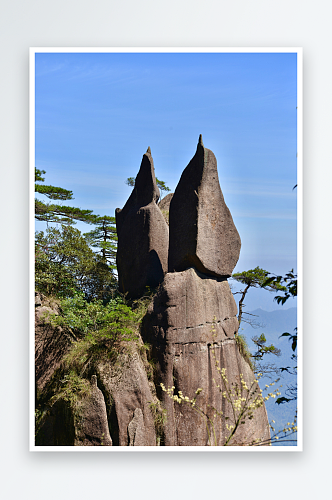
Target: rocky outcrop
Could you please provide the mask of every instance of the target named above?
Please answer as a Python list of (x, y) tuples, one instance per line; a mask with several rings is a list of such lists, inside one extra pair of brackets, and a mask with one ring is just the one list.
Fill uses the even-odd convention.
[(182, 271), (193, 266), (199, 271), (210, 276), (230, 277), (239, 257), (241, 242), (229, 210), (225, 203), (219, 183), (216, 159), (212, 151), (204, 147), (201, 135), (195, 155), (183, 172), (172, 198), (169, 215), (169, 261), (168, 268), (169, 272)]
[(169, 211), (171, 201), (174, 193), (170, 193), (167, 195), (162, 199), (160, 201), (158, 204), (159, 208), (162, 210)]
[(133, 353), (125, 352), (119, 355), (117, 361), (114, 365), (109, 363), (100, 363), (98, 366), (98, 377), (103, 387), (103, 391), (109, 403), (109, 409), (108, 414), (113, 441), (113, 445), (124, 446), (132, 445), (135, 446), (156, 446), (156, 436), (153, 416), (150, 409), (150, 405), (156, 398), (154, 394), (154, 386), (148, 381), (147, 374), (142, 361), (138, 353), (134, 349)]
[(90, 371), (96, 372), (91, 377), (91, 384), (87, 378), (89, 371), (84, 376), (70, 375), (70, 367), (61, 365), (52, 375), (37, 398), (37, 406), (40, 417), (36, 427), (36, 446), (156, 446), (156, 436), (154, 416), (149, 405), (158, 403), (153, 382), (149, 381), (146, 356), (144, 363), (138, 351), (138, 345), (133, 342), (121, 347), (116, 359), (110, 359), (106, 356), (91, 364)]
[(158, 204), (159, 207), (164, 217), (167, 224), (168, 226), (169, 224), (169, 215), (170, 203), (172, 199), (174, 193), (170, 193), (162, 199)]
[[(172, 392), (158, 391), (167, 413), (167, 421), (164, 431), (165, 446), (206, 446), (210, 444), (225, 445), (230, 435), (229, 425), (236, 424), (236, 432), (229, 443), (233, 445), (246, 445), (256, 440), (263, 442), (269, 439), (269, 425), (264, 404), (255, 410), (255, 419), (243, 419), (238, 429), (231, 401), (225, 395), (227, 391), (238, 387), (242, 398), (248, 396), (246, 387), (260, 395), (258, 384), (249, 365), (239, 352), (235, 335), (238, 331), (237, 308), (227, 281), (238, 260), (241, 242), (230, 212), (225, 203), (219, 184), (216, 159), (212, 151), (205, 148), (200, 135), (196, 153), (184, 171), (170, 203), (169, 218), (170, 237), (168, 267), (169, 271), (154, 298), (143, 321), (142, 328), (143, 339), (152, 345), (152, 356), (156, 361), (156, 387), (163, 386)], [(196, 405), (187, 404), (196, 397)], [(174, 400), (172, 394), (181, 399)]]
[(116, 208), (116, 224), (118, 237), (117, 264), (120, 292), (128, 294), (128, 298), (139, 298), (144, 292), (146, 287), (156, 288), (162, 281), (167, 270), (168, 250), (168, 226), (159, 208), (156, 203), (159, 198), (159, 190), (156, 184), (153, 161), (149, 147), (143, 157), (140, 169), (136, 178), (134, 189), (122, 210)]
[[(36, 395), (37, 413), (40, 417), (36, 429), (36, 446), (156, 446), (156, 436), (153, 413), (150, 408), (151, 403), (157, 402), (153, 383), (148, 380), (148, 361), (143, 362), (137, 342), (121, 345), (116, 360), (104, 357), (97, 362), (93, 362), (87, 372), (83, 376), (75, 375), (71, 379), (70, 370), (64, 361), (75, 341), (80, 341), (71, 330), (56, 326), (50, 318), (61, 314), (58, 303), (36, 292), (36, 320), (35, 327), (36, 349)], [(87, 378), (91, 375), (91, 383)]]
[(135, 408), (134, 416), (128, 426), (129, 446), (145, 446), (146, 442), (146, 434), (145, 429), (143, 411), (139, 408)]
[(53, 315), (57, 316), (61, 313), (58, 304), (55, 300), (50, 299), (37, 292), (35, 294), (35, 382), (37, 391), (42, 391), (60, 365), (63, 357), (68, 351), (75, 337), (73, 333), (70, 329), (55, 325), (49, 320)]
[(112, 446), (112, 441), (109, 430), (106, 407), (104, 397), (102, 391), (97, 386), (97, 376), (92, 374), (91, 381), (91, 392), (89, 396), (85, 398), (82, 404), (83, 407), (81, 413), (82, 428), (80, 438), (83, 446)]
[[(229, 419), (233, 414), (230, 405), (222, 396), (218, 385), (224, 388), (217, 367), (225, 368), (229, 385), (238, 384), (241, 388), (241, 375), (249, 387), (254, 381), (254, 375), (250, 367), (240, 354), (234, 335), (239, 327), (236, 316), (237, 308), (226, 279), (210, 278), (192, 268), (183, 272), (167, 274), (144, 319), (142, 330), (144, 340), (152, 344), (152, 357), (157, 361), (156, 385), (163, 383), (166, 388), (175, 387), (175, 394), (181, 392), (190, 399), (194, 398), (197, 389), (203, 389), (197, 398), (197, 406), (213, 421), (217, 445), (222, 446), (229, 434), (225, 424), (232, 422), (219, 416), (214, 417), (216, 410)], [(205, 418), (189, 405), (175, 403), (165, 392), (158, 393), (167, 411), (167, 422), (165, 428), (165, 446), (206, 446), (214, 442), (212, 427), (209, 425), (210, 439), (207, 431)], [(235, 434), (231, 444), (247, 444), (257, 439), (264, 440), (269, 438), (269, 428), (265, 406), (256, 410), (254, 419), (246, 421)]]
[(73, 391), (70, 398), (68, 392), (60, 396), (45, 412), (36, 432), (36, 446), (112, 446), (112, 441), (109, 430), (106, 407), (103, 394), (97, 386), (97, 378), (94, 374), (91, 378), (91, 384), (85, 379), (85, 391)]
[[(72, 331), (53, 326), (46, 318), (48, 314), (61, 313), (56, 304), (44, 303), (37, 295), (36, 312), (36, 378), (39, 395), (37, 414), (39, 420), (36, 445), (111, 446), (206, 446), (211, 444), (224, 445), (230, 434), (229, 425), (234, 423), (234, 411), (224, 391), (240, 388), (237, 396), (245, 397), (248, 387), (259, 395), (259, 388), (252, 369), (240, 353), (236, 336), (238, 329), (237, 308), (227, 281), (239, 257), (241, 242), (219, 185), (215, 155), (204, 147), (201, 137), (195, 155), (184, 171), (174, 194), (165, 198), (161, 208), (166, 214), (169, 204), (170, 244), (168, 253), (168, 226), (157, 203), (159, 196), (150, 149), (144, 154), (134, 188), (124, 208), (116, 211), (118, 239), (117, 261), (120, 291), (133, 299), (141, 297), (147, 287), (159, 287), (140, 326), (143, 339), (150, 347), (150, 356), (154, 366), (154, 383), (144, 355), (142, 339), (138, 333), (137, 340), (119, 341), (113, 350), (105, 341), (85, 357), (79, 350), (82, 364), (78, 370), (75, 359), (70, 369), (60, 363), (76, 339)], [(254, 441), (265, 442), (270, 436), (265, 404), (254, 411), (254, 418), (241, 421), (229, 445), (247, 445)], [(163, 391), (161, 384), (180, 397), (180, 404)], [(195, 397), (197, 405), (186, 404)]]

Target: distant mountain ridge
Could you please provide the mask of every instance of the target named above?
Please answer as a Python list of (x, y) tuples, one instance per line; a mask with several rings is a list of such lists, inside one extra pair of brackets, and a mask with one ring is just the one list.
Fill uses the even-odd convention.
[(273, 338), (278, 338), (278, 336), (287, 331), (292, 334), (297, 324), (297, 307), (286, 309), (282, 309), (271, 311), (266, 311), (260, 308), (250, 311), (249, 310), (250, 316), (244, 314), (245, 319), (253, 320), (263, 325), (258, 328), (253, 328), (246, 323), (242, 322), (240, 327), (247, 331), (248, 327), (254, 332), (258, 330), (265, 329), (267, 334), (273, 335)]
[[(268, 363), (273, 363), (278, 367), (294, 367), (297, 362), (291, 359), (293, 352), (287, 337), (279, 337), (285, 332), (293, 334), (297, 324), (297, 308), (293, 307), (288, 309), (282, 309), (271, 311), (266, 311), (260, 308), (251, 311), (247, 318), (262, 325), (254, 328), (250, 325), (242, 321), (240, 326), (239, 333), (244, 334), (251, 352), (253, 354), (256, 348), (251, 339), (252, 337), (261, 335), (262, 332), (266, 335), (267, 345), (273, 344), (277, 348), (281, 350), (281, 356), (278, 357), (270, 354), (265, 356), (263, 362)], [(296, 401), (277, 405), (272, 398), (266, 404), (269, 420), (275, 420), (275, 428), (279, 430), (286, 424), (293, 421), (296, 408)], [(280, 377), (280, 381), (276, 385), (283, 385), (281, 391), (283, 396), (288, 385), (293, 385), (296, 381), (296, 377), (284, 371), (279, 375), (274, 375), (272, 380)], [(263, 388), (272, 381), (271, 378), (263, 377), (260, 381), (260, 387)], [(284, 445), (295, 445), (295, 443), (289, 443), (285, 442)]]

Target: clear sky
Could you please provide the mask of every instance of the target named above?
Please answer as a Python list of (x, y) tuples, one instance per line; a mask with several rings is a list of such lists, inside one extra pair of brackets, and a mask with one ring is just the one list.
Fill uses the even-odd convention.
[[(37, 53), (35, 61), (36, 75), (35, 101), (36, 121), (36, 168), (46, 170), (45, 183), (73, 190), (75, 200), (67, 204), (93, 210), (96, 214), (114, 216), (115, 207), (123, 207), (132, 189), (125, 184), (126, 177), (137, 175), (143, 154), (150, 145), (157, 176), (174, 191), (182, 172), (195, 152), (199, 134), (203, 136), (204, 145), (213, 151), (217, 159), (220, 185), (242, 240), (241, 254), (235, 273), (259, 266), (273, 273), (283, 274), (296, 266), (296, 192), (293, 188), (297, 181), (297, 53), (41, 53)], [(84, 231), (92, 229), (82, 224), (78, 228)]]

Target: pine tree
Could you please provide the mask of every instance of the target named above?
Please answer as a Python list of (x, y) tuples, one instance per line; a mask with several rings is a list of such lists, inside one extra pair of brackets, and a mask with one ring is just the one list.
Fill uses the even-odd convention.
[[(36, 198), (35, 201), (35, 216), (36, 220), (51, 223), (58, 223), (75, 224), (77, 220), (90, 224), (93, 223), (93, 214), (92, 210), (83, 210), (79, 208), (72, 207), (50, 203), (46, 203)], [(47, 172), (35, 168), (35, 192), (43, 195), (52, 200), (73, 200), (73, 192), (60, 187), (56, 187), (42, 184), (38, 184), (38, 182), (44, 182), (44, 178), (43, 175)]]
[(107, 264), (113, 271), (116, 267), (116, 262), (117, 236), (115, 222), (115, 217), (107, 216), (94, 216), (92, 219), (93, 224), (97, 227), (84, 235), (92, 248), (98, 248), (103, 262)]

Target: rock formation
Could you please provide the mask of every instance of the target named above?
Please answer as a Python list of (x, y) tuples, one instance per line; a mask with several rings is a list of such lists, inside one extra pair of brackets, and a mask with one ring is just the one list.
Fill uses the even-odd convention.
[(109, 430), (106, 407), (104, 397), (102, 391), (97, 386), (97, 376), (92, 374), (91, 381), (91, 392), (88, 398), (84, 398), (83, 407), (81, 414), (82, 428), (80, 438), (83, 446), (112, 446), (112, 441)]
[(170, 193), (164, 197), (158, 204), (159, 207), (166, 221), (167, 225), (169, 225), (169, 215), (170, 203), (172, 199), (174, 193)]
[(134, 416), (128, 426), (129, 442), (129, 446), (145, 446), (146, 442), (145, 437), (145, 432), (144, 419), (142, 411), (140, 408), (135, 408)]
[[(71, 330), (53, 325), (50, 320), (51, 316), (61, 314), (57, 302), (36, 293), (35, 340), (36, 400), (38, 411), (43, 416), (36, 427), (36, 446), (156, 446), (156, 436), (153, 414), (149, 404), (157, 402), (153, 383), (148, 378), (148, 364), (145, 353), (140, 354), (138, 345), (134, 342), (121, 347), (115, 361), (106, 358), (92, 364), (88, 372), (81, 378), (74, 379), (64, 391), (64, 382), (69, 379), (64, 359), (77, 339)], [(91, 377), (91, 382), (85, 377)]]
[(91, 378), (91, 384), (85, 379), (85, 389), (84, 393), (73, 393), (72, 398), (69, 398), (64, 395), (61, 397), (45, 411), (41, 422), (36, 430), (36, 446), (112, 446), (112, 441), (109, 430), (106, 406), (102, 391), (97, 386), (97, 378), (94, 374)]
[[(201, 387), (202, 391), (197, 400), (197, 404), (214, 422), (217, 444), (223, 445), (228, 435), (226, 427), (227, 420), (217, 417), (213, 419), (214, 412), (213, 407), (227, 416), (231, 415), (231, 407), (222, 397), (217, 386), (221, 381), (214, 355), (220, 367), (225, 368), (229, 383), (241, 385), (240, 374), (249, 386), (254, 382), (254, 375), (249, 365), (240, 353), (234, 336), (238, 331), (237, 308), (226, 279), (208, 277), (191, 268), (183, 272), (167, 274), (163, 283), (149, 308), (143, 323), (143, 338), (152, 345), (152, 356), (157, 362), (156, 385), (163, 383), (166, 388), (175, 387), (175, 395), (180, 391), (190, 399), (194, 398), (197, 389)], [(167, 422), (165, 428), (165, 446), (206, 446), (210, 444), (204, 418), (187, 405), (174, 403), (165, 392), (158, 392), (167, 411)], [(255, 418), (242, 425), (232, 440), (232, 445), (249, 443), (255, 439), (269, 439), (269, 430), (266, 411), (264, 406), (255, 411)]]
[[(158, 443), (168, 446), (207, 446), (211, 444), (224, 445), (230, 432), (228, 426), (233, 417), (232, 405), (222, 394), (227, 387), (237, 387), (246, 395), (243, 382), (259, 391), (252, 369), (239, 350), (236, 337), (238, 329), (237, 308), (227, 281), (239, 257), (241, 242), (219, 185), (215, 155), (203, 146), (201, 135), (196, 153), (184, 171), (174, 194), (164, 198), (162, 209), (167, 212), (169, 202), (169, 253), (168, 248), (168, 226), (157, 203), (159, 196), (150, 149), (144, 154), (134, 188), (123, 209), (116, 211), (118, 242), (117, 260), (120, 291), (132, 298), (140, 297), (148, 286), (158, 288), (143, 320), (137, 339), (117, 344), (117, 350), (113, 357), (105, 344), (100, 344), (97, 349), (107, 349), (96, 358), (89, 357), (80, 371), (69, 373), (62, 361), (76, 339), (72, 331), (53, 327), (47, 319), (49, 313), (60, 314), (58, 306), (42, 300), (40, 295), (36, 295), (36, 376), (39, 423), (37, 427), (36, 446), (154, 446)], [(254, 419), (245, 419), (232, 438), (231, 445), (246, 445), (254, 441), (265, 442), (270, 436), (265, 404), (255, 410)], [(183, 397), (196, 398), (199, 413), (190, 405), (174, 401), (161, 387), (161, 383)], [(150, 356), (155, 365), (154, 383), (143, 346), (142, 339), (150, 345)], [(228, 383), (220, 377), (220, 370), (224, 370)]]
[[(200, 136), (196, 153), (183, 173), (170, 203), (169, 224), (170, 233), (169, 256), (169, 271), (154, 298), (143, 321), (142, 328), (143, 339), (152, 345), (152, 356), (157, 364), (156, 387), (161, 383), (168, 389), (173, 387), (176, 395), (181, 394), (191, 399), (195, 397), (197, 389), (201, 389), (196, 402), (202, 413), (197, 412), (189, 405), (176, 403), (164, 392), (158, 392), (167, 411), (167, 421), (164, 432), (165, 446), (204, 446), (215, 443), (221, 445), (225, 444), (229, 432), (226, 426), (232, 416), (232, 409), (229, 402), (222, 396), (218, 384), (225, 392), (225, 383), (220, 377), (218, 369), (225, 369), (229, 385), (242, 387), (241, 377), (250, 388), (251, 384), (259, 391), (253, 372), (239, 351), (235, 336), (238, 329), (237, 308), (227, 281), (235, 266), (239, 256), (241, 242), (230, 213), (225, 203), (219, 184), (216, 159), (213, 153), (204, 147)], [(247, 444), (257, 439), (264, 442), (270, 436), (265, 405), (256, 410), (254, 419), (245, 421), (232, 439), (232, 445)], [(214, 423), (208, 425), (210, 436), (207, 430), (204, 414)], [(220, 411), (224, 417), (217, 416)]]
[(51, 315), (60, 315), (59, 307), (56, 301), (45, 297), (41, 294), (36, 292), (35, 295), (35, 379), (36, 391), (42, 391), (47, 384), (51, 379), (54, 373), (59, 367), (63, 357), (68, 351), (75, 337), (70, 329), (59, 326), (53, 326), (50, 320)]
[[(111, 428), (111, 434), (113, 438), (113, 445), (124, 446), (129, 446), (132, 439), (134, 446), (156, 446), (156, 436), (153, 417), (150, 408), (150, 404), (154, 401), (153, 388), (148, 380), (146, 371), (138, 353), (134, 351), (133, 352), (120, 354), (115, 365), (106, 362), (98, 364), (97, 371), (98, 375), (109, 403), (109, 421)], [(134, 423), (131, 423), (134, 417)], [(133, 431), (134, 424), (136, 425)]]
[(174, 194), (170, 205), (169, 222), (170, 231), (169, 240), (169, 272), (182, 271), (193, 266), (199, 271), (211, 276), (230, 277), (239, 257), (241, 242), (229, 210), (225, 203), (219, 183), (216, 159), (212, 151), (204, 147), (201, 135), (200, 137), (195, 155), (183, 172)]
[(171, 199), (172, 201), (173, 195), (175, 193), (170, 193), (164, 197), (158, 204), (159, 208), (162, 210), (164, 210), (169, 211), (170, 205)]
[(136, 178), (134, 189), (122, 210), (116, 208), (116, 224), (118, 237), (117, 264), (119, 283), (119, 288), (122, 293), (127, 293), (129, 298), (138, 298), (144, 293), (145, 287), (155, 288), (161, 283), (167, 270), (168, 250), (168, 226), (157, 204), (160, 194), (156, 182), (153, 161), (149, 147), (147, 151), (143, 156), (139, 172)]

